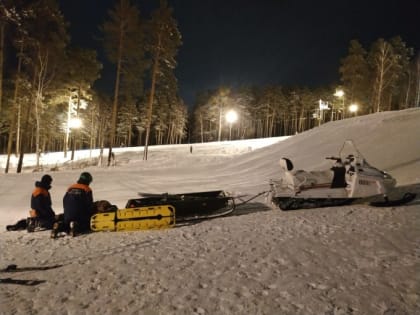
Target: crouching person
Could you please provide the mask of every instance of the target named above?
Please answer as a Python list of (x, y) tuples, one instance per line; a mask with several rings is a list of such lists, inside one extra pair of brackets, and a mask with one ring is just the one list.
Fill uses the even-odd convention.
[(90, 231), (90, 220), (94, 211), (93, 206), (93, 194), (91, 188), (89, 186), (93, 179), (90, 173), (86, 172), (82, 172), (77, 182), (69, 187), (63, 198), (63, 202), (64, 214), (63, 219), (64, 229), (73, 236), (82, 233), (86, 233)]
[(31, 205), (30, 216), (27, 221), (27, 225), (26, 227), (28, 232), (33, 232), (39, 230), (52, 229), (53, 225), (55, 221), (55, 213), (52, 208), (52, 204), (51, 197), (49, 191), (51, 189), (52, 177), (46, 173), (41, 179), (41, 181), (35, 181), (35, 188), (32, 193), (31, 198)]

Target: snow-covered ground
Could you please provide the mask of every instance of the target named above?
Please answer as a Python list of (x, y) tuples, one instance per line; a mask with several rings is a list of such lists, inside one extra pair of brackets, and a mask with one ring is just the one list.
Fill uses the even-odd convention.
[[(49, 153), (42, 156), (43, 173), (33, 173), (29, 167), (21, 174), (3, 172), (5, 156), (0, 157), (0, 269), (12, 263), (30, 270), (13, 273), (1, 272), (0, 279), (8, 278), (40, 281), (39, 285), (29, 286), (0, 283), (0, 314), (277, 314), (381, 314), (420, 314), (420, 198), (407, 205), (396, 208), (374, 208), (367, 205), (357, 205), (285, 212), (267, 207), (263, 195), (240, 207), (230, 216), (164, 230), (133, 232), (114, 232), (94, 233), (73, 238), (49, 239), (49, 231), (33, 233), (5, 231), (5, 226), (27, 216), (32, 185), (45, 173), (51, 174), (54, 180), (51, 192), (55, 211), (62, 212), (62, 198), (67, 187), (75, 181), (82, 170), (91, 172), (94, 178), (92, 185), (95, 200), (106, 199), (121, 207), (139, 192), (188, 192), (221, 189), (251, 197), (268, 189), (268, 180), (279, 176), (278, 160), (283, 156), (291, 158), (297, 169), (315, 170), (328, 167), (330, 162), (323, 158), (337, 153), (345, 139), (353, 139), (359, 150), (371, 164), (390, 173), (397, 178), (400, 190), (420, 193), (420, 108), (395, 112), (385, 112), (328, 123), (309, 131), (292, 137), (203, 144), (193, 144), (192, 155), (189, 145), (151, 147), (148, 161), (142, 161), (142, 148), (119, 148), (115, 150), (117, 165), (109, 168), (93, 166), (97, 151), (76, 152), (77, 161), (63, 163), (63, 154)], [(34, 158), (28, 155), (25, 165), (33, 163)]]

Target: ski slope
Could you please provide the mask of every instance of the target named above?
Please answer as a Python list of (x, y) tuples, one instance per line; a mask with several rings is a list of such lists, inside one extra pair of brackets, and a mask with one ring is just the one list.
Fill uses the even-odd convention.
[[(418, 270), (420, 239), (420, 199), (402, 207), (378, 209), (363, 205), (284, 212), (266, 206), (264, 195), (237, 209), (234, 215), (185, 226), (164, 230), (139, 232), (95, 233), (74, 238), (67, 237), (52, 241), (47, 233), (5, 232), (5, 226), (26, 217), (34, 182), (47, 172), (53, 177), (52, 189), (53, 207), (58, 214), (62, 211), (62, 198), (67, 187), (74, 182), (82, 171), (89, 171), (95, 178), (91, 186), (96, 200), (105, 199), (121, 207), (139, 192), (190, 192), (221, 189), (250, 197), (267, 190), (269, 179), (278, 177), (278, 160), (283, 156), (292, 159), (296, 169), (316, 170), (327, 167), (330, 163), (324, 157), (336, 154), (345, 139), (352, 139), (369, 163), (392, 174), (398, 181), (399, 189), (420, 193), (420, 108), (394, 112), (384, 112), (332, 122), (291, 137), (201, 144), (184, 145), (150, 147), (148, 162), (142, 160), (143, 148), (117, 148), (115, 167), (96, 167), (97, 151), (76, 151), (76, 162), (67, 161), (61, 153), (47, 153), (42, 156), (44, 172), (35, 174), (30, 166), (21, 174), (0, 174), (0, 267), (13, 263), (23, 267), (56, 267), (49, 269), (0, 274), (0, 278), (40, 280), (45, 281), (33, 287), (0, 283), (1, 314), (413, 314), (420, 313), (420, 292)], [(26, 166), (34, 165), (34, 156), (27, 156)], [(0, 168), (4, 167), (5, 156), (0, 156)]]

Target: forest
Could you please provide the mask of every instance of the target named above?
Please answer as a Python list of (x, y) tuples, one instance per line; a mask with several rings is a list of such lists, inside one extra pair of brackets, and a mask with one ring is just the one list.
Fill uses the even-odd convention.
[[(138, 7), (129, 0), (117, 0), (98, 27), (102, 33), (101, 44), (108, 62), (115, 68), (113, 89), (105, 93), (95, 88), (95, 83), (101, 76), (104, 66), (95, 50), (76, 46), (71, 42), (68, 24), (56, 0), (2, 0), (0, 4), (0, 153), (8, 156), (5, 172), (9, 171), (10, 155), (20, 156), (17, 172), (22, 172), (24, 153), (37, 153), (38, 159), (42, 152), (61, 151), (72, 160), (77, 149), (101, 148), (110, 164), (113, 146), (144, 146), (143, 159), (147, 160), (148, 145), (203, 142), (279, 136), (296, 134), (326, 122), (352, 116), (419, 106), (420, 96), (420, 54), (409, 47), (400, 36), (387, 39), (379, 38), (366, 48), (356, 39), (350, 41), (347, 54), (340, 61), (339, 73), (340, 81), (327, 86), (312, 88), (301, 86), (250, 86), (234, 87), (224, 86), (199, 92), (190, 109), (179, 95), (175, 70), (177, 66), (177, 54), (182, 45), (182, 37), (172, 9), (165, 0), (161, 0), (158, 7), (148, 16), (142, 15)], [(226, 114), (233, 111), (238, 119), (227, 121)]]

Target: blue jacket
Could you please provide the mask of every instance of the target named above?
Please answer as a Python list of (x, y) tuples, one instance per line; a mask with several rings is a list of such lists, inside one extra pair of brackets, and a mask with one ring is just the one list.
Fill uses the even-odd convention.
[(90, 219), (93, 212), (93, 196), (91, 188), (85, 184), (77, 183), (70, 186), (67, 191), (63, 198), (64, 218), (64, 225), (68, 228), (71, 221), (76, 221), (81, 232), (85, 231), (89, 231), (90, 227)]

